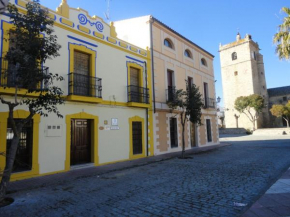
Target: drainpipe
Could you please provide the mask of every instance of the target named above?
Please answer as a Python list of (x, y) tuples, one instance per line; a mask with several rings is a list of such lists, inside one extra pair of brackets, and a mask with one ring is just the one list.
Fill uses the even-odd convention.
[[(146, 122), (146, 127), (147, 125), (146, 130), (146, 155), (148, 158), (149, 153), (148, 146), (148, 126), (149, 128), (148, 123), (148, 108), (146, 108), (146, 120), (145, 118)], [(147, 81), (147, 63), (148, 62), (144, 61), (145, 67), (145, 79), (146, 93), (147, 91), (147, 86), (148, 88)], [(149, 95), (149, 92), (148, 93)], [(149, 99), (150, 101), (150, 98)]]
[(154, 21), (153, 17), (151, 15), (149, 19), (150, 31), (150, 39), (151, 53), (152, 73), (152, 79), (153, 85), (152, 83), (153, 91), (152, 89), (153, 93), (153, 109), (154, 113), (156, 112), (155, 97), (155, 83), (154, 68), (153, 47), (153, 39), (152, 28), (152, 24)]

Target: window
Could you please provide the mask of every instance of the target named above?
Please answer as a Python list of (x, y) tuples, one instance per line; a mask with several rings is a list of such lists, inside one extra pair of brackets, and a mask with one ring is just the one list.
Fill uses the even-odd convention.
[(210, 119), (206, 119), (206, 124), (207, 136), (207, 140), (208, 142), (212, 142), (211, 126), (211, 122)]
[(167, 70), (167, 80), (168, 84), (167, 97), (167, 101), (172, 101), (174, 96), (175, 90), (173, 78), (174, 74), (173, 74), (174, 72), (170, 70)]
[(184, 55), (187, 57), (192, 59), (192, 55), (190, 51), (187, 49), (184, 51)]
[[(32, 169), (32, 155), (33, 135), (33, 122), (32, 120), (24, 126), (20, 134), (20, 138), (14, 164), (13, 167), (13, 172), (20, 172), (27, 171)], [(11, 149), (10, 148), (13, 137), (14, 133), (13, 135), (12, 127), (10, 123), (10, 121), (8, 121), (7, 132), (7, 137), (6, 135), (7, 141), (7, 150)], [(16, 124), (22, 119), (15, 119)]]
[(90, 73), (90, 55), (88, 54), (77, 51), (74, 51), (74, 77), (73, 75), (74, 83), (74, 94), (76, 95), (89, 96), (90, 94), (90, 87), (89, 89), (90, 83), (89, 75)]
[(130, 67), (130, 84), (128, 87), (128, 98), (129, 102), (148, 103), (149, 103), (149, 92), (148, 88), (143, 88), (142, 85), (142, 74), (140, 69), (132, 67)]
[(236, 72), (235, 70), (234, 75), (237, 76), (238, 74), (237, 70)]
[(262, 75), (265, 73), (261, 72), (261, 76)]
[(69, 59), (70, 63), (69, 68), (68, 82), (69, 88), (68, 90), (69, 100), (76, 100), (74, 95), (78, 95), (86, 97), (93, 97), (102, 98), (102, 78), (95, 77), (96, 63), (96, 52), (90, 49), (83, 45), (80, 45), (69, 43)]
[(133, 150), (133, 155), (142, 154), (143, 152), (142, 135), (142, 122), (133, 121), (132, 124), (132, 134)]
[(177, 119), (175, 118), (170, 118), (170, 134), (171, 148), (173, 148), (178, 147), (178, 143), (177, 130)]
[(170, 48), (173, 49), (173, 44), (171, 40), (167, 38), (164, 40), (164, 44), (165, 46)]
[(203, 66), (207, 66), (207, 62), (203, 57), (201, 60), (201, 63)]
[(232, 60), (236, 60), (237, 58), (237, 54), (238, 53), (234, 52), (232, 54)]
[(208, 108), (209, 104), (208, 93), (208, 83), (204, 82), (204, 108)]
[(253, 55), (254, 60), (256, 60), (256, 54), (254, 50)]

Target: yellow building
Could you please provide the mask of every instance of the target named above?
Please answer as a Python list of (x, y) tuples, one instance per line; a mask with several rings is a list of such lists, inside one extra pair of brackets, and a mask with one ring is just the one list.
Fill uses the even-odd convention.
[(166, 103), (172, 97), (172, 93), (177, 89), (186, 89), (185, 79), (191, 84), (193, 83), (197, 85), (204, 98), (204, 107), (202, 110), (202, 121), (203, 125), (197, 127), (187, 123), (185, 132), (186, 149), (190, 149), (194, 147), (199, 147), (219, 144), (219, 139), (217, 119), (214, 71), (213, 68), (213, 60), (214, 56), (152, 16), (144, 16), (115, 22), (116, 31), (118, 32), (118, 37), (135, 44), (143, 48), (150, 47), (152, 58), (152, 70), (154, 118), (154, 122), (155, 154), (162, 154), (181, 150), (182, 142), (182, 128), (179, 117), (175, 113), (171, 113)]
[[(153, 115), (151, 69), (151, 55), (149, 50), (140, 48), (122, 40), (118, 39), (113, 22), (109, 25), (97, 16), (90, 16), (86, 10), (70, 8), (66, 1), (63, 1), (56, 11), (49, 10), (50, 16), (55, 21), (54, 26), (55, 34), (58, 38), (58, 43), (62, 46), (59, 52), (60, 56), (46, 62), (45, 65), (50, 72), (57, 73), (66, 79), (56, 84), (65, 92), (66, 104), (57, 107), (64, 118), (59, 120), (54, 114), (46, 118), (35, 115), (32, 122), (23, 129), (21, 141), (21, 146), (18, 150), (17, 157), (25, 166), (21, 166), (16, 163), (13, 171), (12, 180), (21, 179), (71, 170), (80, 166), (96, 166), (121, 161), (140, 158), (154, 155)], [(12, 26), (9, 16), (0, 14), (1, 39), (0, 43), (2, 60), (1, 65), (1, 73), (0, 94), (7, 100), (12, 99), (15, 89), (12, 81), (3, 77), (8, 64), (3, 58), (9, 48), (8, 33)], [(0, 104), (0, 152), (5, 152), (13, 134), (7, 120), (8, 116), (8, 106)], [(14, 113), (15, 118), (25, 118), (28, 114), (28, 109), (24, 106), (19, 106)], [(15, 4), (21, 13), (25, 13), (26, 0), (11, 0), (10, 3)], [(5, 167), (5, 158), (0, 156), (0, 170)], [(19, 95), (25, 94), (26, 89), (19, 89)]]

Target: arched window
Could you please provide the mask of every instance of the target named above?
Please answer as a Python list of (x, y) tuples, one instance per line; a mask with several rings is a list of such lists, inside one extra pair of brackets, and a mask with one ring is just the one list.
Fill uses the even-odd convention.
[(207, 66), (207, 62), (203, 57), (201, 60), (201, 63), (203, 66)]
[(171, 40), (167, 38), (164, 40), (164, 44), (165, 46), (170, 48), (173, 49), (173, 44)]
[(187, 49), (184, 51), (184, 55), (187, 57), (192, 59), (192, 55), (190, 51)]
[(237, 58), (237, 54), (238, 53), (234, 52), (232, 54), (232, 60), (236, 60)]

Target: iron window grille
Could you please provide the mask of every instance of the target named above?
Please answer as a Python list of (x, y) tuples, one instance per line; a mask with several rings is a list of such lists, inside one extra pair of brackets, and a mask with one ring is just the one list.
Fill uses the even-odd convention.
[(69, 85), (69, 95), (89, 96), (90, 97), (102, 98), (102, 79), (100, 78), (94, 77), (76, 73), (69, 73), (68, 77), (69, 77), (68, 81)]
[(215, 100), (215, 99), (210, 98), (206, 97), (205, 99), (204, 97), (204, 106), (205, 110), (207, 108), (215, 108), (216, 101)]
[(3, 58), (0, 58), (1, 69), (0, 80), (0, 86), (2, 87), (13, 88), (18, 87), (16, 88), (21, 88), (38, 91), (46, 90), (48, 88), (49, 84), (48, 78), (49, 72), (49, 67), (42, 66), (39, 70), (32, 74), (31, 75), (35, 80), (35, 84), (30, 82), (34, 79), (29, 79), (29, 82), (22, 79), (21, 73), (26, 73), (27, 69), (26, 68), (17, 66), (18, 65), (9, 64), (8, 61)]
[(129, 85), (128, 88), (128, 102), (133, 102), (149, 104), (149, 89), (133, 85)]
[(172, 102), (174, 100), (176, 92), (176, 87), (174, 86), (168, 86), (168, 89), (166, 91), (166, 98), (167, 102)]

